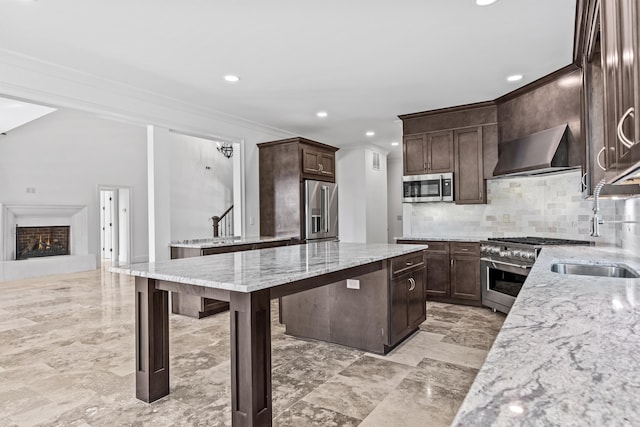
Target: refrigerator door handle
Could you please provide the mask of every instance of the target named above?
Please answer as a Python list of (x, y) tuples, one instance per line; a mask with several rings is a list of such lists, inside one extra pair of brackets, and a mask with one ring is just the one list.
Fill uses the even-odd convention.
[(324, 232), (327, 233), (329, 232), (330, 222), (330, 218), (329, 195), (329, 189), (326, 185), (322, 187), (322, 199), (323, 205), (324, 227)]

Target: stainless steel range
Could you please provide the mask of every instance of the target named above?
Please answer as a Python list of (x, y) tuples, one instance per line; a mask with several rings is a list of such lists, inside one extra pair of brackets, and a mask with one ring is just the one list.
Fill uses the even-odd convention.
[(591, 245), (589, 241), (570, 240), (534, 237), (518, 237), (516, 238), (490, 238), (486, 241), (481, 241), (481, 264), (482, 304), (504, 313), (508, 313), (531, 269), (542, 247), (550, 245)]

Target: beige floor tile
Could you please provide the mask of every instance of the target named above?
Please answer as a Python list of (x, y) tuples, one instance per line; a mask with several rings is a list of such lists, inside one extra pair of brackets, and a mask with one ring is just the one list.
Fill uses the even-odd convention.
[(412, 335), (411, 337), (386, 355), (380, 355), (369, 353), (366, 354), (369, 356), (404, 364), (412, 366), (417, 366), (424, 358), (429, 347), (433, 346), (433, 344), (441, 341), (445, 336), (441, 334), (436, 334), (420, 330)]
[[(129, 277), (98, 270), (94, 271), (0, 283), (0, 426), (74, 426), (151, 425), (155, 426), (194, 425), (230, 426), (229, 314), (225, 313), (198, 320), (176, 315), (170, 315), (170, 395), (150, 405), (135, 399), (134, 304), (134, 281)], [(428, 303), (428, 318), (417, 333), (387, 356), (374, 355), (342, 346), (311, 340), (297, 339), (284, 335), (284, 326), (277, 323), (277, 304), (274, 300), (272, 307), (273, 414), (276, 426), (354, 426), (364, 419), (363, 425), (392, 426), (417, 425), (444, 425), (451, 417), (487, 352), (472, 346), (483, 346), (496, 335), (505, 317), (480, 308)], [(466, 330), (474, 331), (474, 337), (465, 337)]]

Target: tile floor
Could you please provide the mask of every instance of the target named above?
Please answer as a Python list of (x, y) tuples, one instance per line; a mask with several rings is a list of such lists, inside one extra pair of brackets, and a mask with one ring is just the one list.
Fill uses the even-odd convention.
[[(134, 399), (134, 342), (133, 279), (97, 269), (96, 271), (0, 283), (0, 426), (110, 426), (117, 425), (140, 426), (230, 426), (229, 319), (226, 313), (199, 320), (173, 315), (170, 320), (171, 352), (171, 395), (150, 405)], [(273, 409), (275, 426), (449, 426), (504, 320), (504, 316), (487, 309), (428, 303), (428, 319), (409, 340), (385, 357), (326, 343), (296, 339), (283, 335), (284, 327), (277, 323), (277, 304), (273, 305), (272, 319)]]

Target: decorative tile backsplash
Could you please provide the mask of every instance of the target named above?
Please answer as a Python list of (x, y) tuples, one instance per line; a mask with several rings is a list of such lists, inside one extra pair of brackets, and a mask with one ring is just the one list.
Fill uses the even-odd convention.
[[(487, 181), (487, 205), (456, 205), (452, 203), (403, 203), (403, 232), (404, 236), (463, 237), (479, 238), (513, 236), (539, 236), (586, 240), (595, 240), (599, 243), (622, 245), (615, 224), (605, 224), (601, 226), (601, 237), (596, 239), (590, 237), (590, 222), (593, 204), (592, 200), (584, 200), (581, 193), (581, 171), (571, 171), (566, 173), (533, 177), (516, 177), (491, 180)], [(625, 201), (602, 200), (601, 213), (604, 221), (621, 219)], [(640, 210), (635, 203), (635, 216)]]

